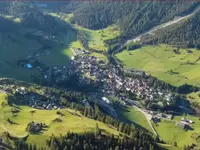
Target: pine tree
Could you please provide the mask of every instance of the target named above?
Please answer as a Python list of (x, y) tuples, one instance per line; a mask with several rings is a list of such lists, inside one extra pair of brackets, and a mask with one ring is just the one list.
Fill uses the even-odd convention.
[(178, 146), (176, 140), (174, 143), (174, 147), (177, 147)]
[(98, 137), (101, 133), (101, 132), (97, 123), (96, 123), (95, 136), (96, 137)]
[(117, 147), (116, 145), (115, 150), (120, 150), (118, 145)]
[(120, 132), (123, 132), (124, 130), (124, 123), (122, 122), (120, 122), (119, 129)]
[(35, 143), (33, 146), (33, 150), (37, 150), (37, 147)]

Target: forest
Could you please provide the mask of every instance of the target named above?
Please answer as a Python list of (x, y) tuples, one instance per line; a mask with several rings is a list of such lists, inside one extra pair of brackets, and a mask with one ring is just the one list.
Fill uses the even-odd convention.
[(173, 45), (183, 46), (187, 47), (200, 48), (200, 34), (199, 36), (200, 28), (200, 11), (198, 11), (195, 15), (180, 23), (173, 26), (168, 27), (159, 31), (152, 37), (152, 36), (145, 38), (144, 39), (144, 43), (152, 44), (153, 43), (165, 43)]
[(95, 133), (89, 133), (81, 135), (74, 133), (72, 133), (68, 132), (67, 135), (58, 137), (51, 136), (50, 139), (46, 141), (46, 145), (40, 148), (39, 149), (36, 145), (28, 144), (27, 144), (22, 141), (20, 141), (16, 140), (15, 142), (16, 150), (34, 150), (38, 149), (43, 150), (41, 149), (59, 150), (89, 150), (87, 149), (94, 150), (112, 150), (110, 149), (118, 150), (122, 149), (139, 150), (155, 150), (158, 148), (149, 135), (141, 131), (131, 131), (130, 135), (130, 139), (129, 137), (119, 138), (114, 137), (114, 135), (106, 136), (101, 134), (101, 130), (98, 126), (98, 123), (96, 126)]
[(165, 2), (154, 1), (136, 2), (125, 2), (121, 1), (113, 2), (106, 1), (106, 2), (86, 2), (78, 5), (73, 11), (73, 17), (71, 18), (71, 22), (82, 26), (91, 29), (101, 29), (106, 27), (112, 24), (116, 24), (120, 27), (121, 31), (121, 39), (132, 38), (146, 31), (159, 24), (163, 23), (172, 19), (177, 16), (185, 15), (193, 11), (199, 4), (199, 2), (193, 1), (187, 1)]

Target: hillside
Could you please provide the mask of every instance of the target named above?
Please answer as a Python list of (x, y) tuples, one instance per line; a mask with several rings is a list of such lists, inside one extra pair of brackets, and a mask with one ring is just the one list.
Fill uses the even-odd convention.
[(141, 33), (146, 31), (157, 25), (165, 22), (177, 16), (188, 13), (198, 6), (198, 2), (190, 1), (162, 2), (155, 1), (137, 2), (107, 2), (90, 2), (84, 3), (74, 10), (74, 15), (71, 20), (72, 22), (87, 28), (92, 29), (99, 29), (104, 28), (112, 24), (118, 24), (122, 32), (122, 37), (131, 38), (136, 36)]
[[(75, 29), (71, 27), (68, 23), (50, 15), (46, 14), (35, 8), (28, 9), (28, 6), (22, 6), (23, 2), (20, 6), (14, 5), (8, 7), (8, 11), (0, 14), (1, 25), (0, 26), (0, 53), (1, 53), (0, 57), (1, 61), (0, 62), (1, 66), (0, 77), (4, 77), (13, 78), (24, 81), (33, 82), (33, 76), (37, 76), (41, 77), (44, 72), (43, 72), (36, 67), (39, 67), (32, 64), (35, 62), (43, 64), (43, 69), (50, 66), (56, 66), (67, 65), (70, 58), (73, 54), (70, 48), (77, 39), (77, 33)], [(32, 65), (32, 69), (28, 69), (25, 65), (29, 63)]]
[[(48, 138), (53, 134), (58, 137), (61, 134), (65, 135), (68, 131), (79, 133), (92, 132), (94, 132), (96, 124), (98, 124), (101, 129), (104, 130), (110, 134), (119, 135), (119, 132), (114, 128), (112, 128), (108, 126), (101, 122), (90, 119), (71, 109), (64, 109), (59, 111), (65, 116), (61, 116), (57, 114), (58, 110), (40, 110), (25, 106), (12, 106), (6, 105), (7, 101), (6, 95), (4, 94), (0, 94), (0, 104), (4, 103), (4, 107), (0, 109), (0, 128), (3, 129), (3, 132), (7, 132), (11, 134), (11, 136), (18, 137), (20, 138), (25, 136), (28, 134), (26, 130), (27, 124), (32, 121), (45, 123), (48, 127), (48, 129), (43, 131), (39, 134), (30, 134), (27, 139), (28, 143), (35, 143), (38, 145), (43, 145)], [(14, 109), (20, 111), (14, 115), (12, 112)], [(8, 118), (14, 122), (14, 124), (10, 124), (7, 120)], [(53, 121), (58, 118), (62, 121), (61, 122)], [(32, 115), (31, 111), (35, 111), (34, 115), (33, 113)]]
[(198, 86), (200, 85), (199, 81), (198, 80), (199, 76), (196, 72), (200, 71), (200, 65), (198, 60), (200, 55), (200, 52), (193, 49), (190, 49), (191, 53), (186, 50), (188, 49), (180, 49), (180, 53), (175, 53), (174, 51), (175, 47), (173, 47), (166, 45), (158, 45), (156, 46), (144, 46), (138, 49), (134, 50), (128, 50), (130, 51), (124, 50), (123, 52), (116, 54), (116, 57), (125, 67), (129, 69), (134, 68), (139, 70), (143, 70), (159, 79), (176, 86), (179, 86), (186, 83), (191, 84)]
[[(151, 133), (141, 128), (136, 127), (134, 124), (129, 124), (115, 119), (105, 114), (100, 106), (99, 107), (91, 101), (85, 106), (81, 97), (87, 97), (82, 94), (77, 92), (67, 91), (35, 85), (8, 79), (1, 79), (0, 108), (0, 134), (3, 140), (4, 146), (8, 143), (10, 147), (14, 147), (16, 150), (24, 148), (27, 150), (31, 149), (30, 145), (37, 147), (48, 147), (53, 150), (54, 145), (48, 145), (48, 141), (53, 139), (51, 137), (60, 139), (70, 135), (74, 135), (88, 138), (94, 138), (97, 143), (105, 139), (109, 139), (113, 142), (101, 145), (100, 146), (104, 149), (108, 149), (108, 147), (139, 147), (144, 147), (148, 149), (156, 149), (157, 145), (154, 138)], [(76, 146), (68, 142), (56, 145), (59, 147), (67, 145)], [(89, 141), (85, 140), (84, 144), (79, 142), (79, 146), (84, 146)], [(120, 140), (128, 140), (129, 144), (125, 144)], [(95, 141), (91, 140), (89, 145), (95, 149), (92, 144)], [(139, 140), (138, 139), (145, 141), (136, 145)], [(137, 115), (143, 116), (139, 112)], [(6, 89), (7, 92), (3, 91)]]
[(151, 35), (148, 36), (143, 38), (143, 42), (146, 43), (167, 43), (173, 45), (177, 45), (181, 46), (199, 48), (200, 46), (200, 33), (200, 10), (193, 15), (185, 19), (179, 23), (175, 25), (172, 25), (163, 29), (161, 29), (155, 32), (153, 36)]
[(200, 1), (191, 1), (177, 0), (173, 2), (167, 1), (143, 1), (139, 2), (123, 1), (93, 1), (77, 2), (73, 1), (67, 2), (24, 2), (12, 1), (8, 3), (0, 3), (0, 126), (0, 145), (2, 139), (3, 143), (0, 147), (6, 147), (6, 149), (27, 150), (120, 150), (156, 150), (177, 149), (192, 150), (192, 147), (200, 148), (200, 118), (200, 73), (200, 41)]
[(156, 130), (163, 139), (168, 143), (172, 143), (173, 145), (174, 141), (176, 141), (179, 148), (180, 149), (184, 147), (184, 145), (186, 145), (190, 143), (193, 143), (199, 146), (200, 145), (199, 140), (199, 133), (200, 127), (199, 129), (200, 122), (198, 117), (191, 116), (187, 115), (189, 116), (184, 116), (186, 118), (193, 120), (195, 123), (192, 124), (190, 130), (186, 131), (181, 128), (177, 126), (176, 125), (176, 124), (183, 116), (173, 116), (175, 117), (171, 120), (160, 120), (162, 121), (156, 124), (154, 122), (154, 126)]

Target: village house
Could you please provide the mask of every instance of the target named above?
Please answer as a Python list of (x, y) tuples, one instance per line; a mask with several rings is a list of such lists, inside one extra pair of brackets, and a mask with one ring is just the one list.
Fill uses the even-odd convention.
[(183, 121), (179, 121), (179, 123), (178, 121), (176, 125), (184, 129), (185, 130), (189, 129), (190, 128), (189, 124)]

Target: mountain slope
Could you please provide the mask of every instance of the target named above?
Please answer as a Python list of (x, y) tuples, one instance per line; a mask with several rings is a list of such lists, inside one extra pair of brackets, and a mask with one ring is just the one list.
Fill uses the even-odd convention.
[[(1, 110), (0, 111), (0, 129), (3, 129), (3, 132), (8, 132), (11, 136), (21, 138), (26, 137), (28, 134), (26, 130), (27, 124), (32, 121), (46, 123), (44, 124), (48, 125), (48, 129), (43, 131), (39, 134), (30, 134), (27, 140), (29, 144), (30, 143), (35, 143), (38, 145), (43, 145), (48, 138), (53, 134), (56, 136), (67, 133), (69, 131), (78, 133), (93, 132), (95, 129), (96, 124), (98, 124), (101, 129), (110, 134), (119, 135), (119, 133), (115, 128), (111, 128), (105, 124), (101, 122), (90, 119), (71, 109), (64, 109), (59, 111), (65, 116), (61, 116), (57, 114), (58, 110), (40, 110), (25, 106), (17, 106), (19, 111), (20, 112), (16, 114), (18, 115), (13, 115), (12, 111), (16, 107), (7, 105)], [(0, 94), (1, 100), (0, 98), (0, 103), (5, 102), (3, 103), (7, 103), (7, 100), (3, 99), (7, 97), (5, 94)], [(14, 122), (17, 124), (10, 124), (7, 120), (8, 118)], [(35, 109), (35, 113), (33, 114), (29, 113)], [(61, 122), (57, 121), (53, 121), (59, 118)]]
[(188, 18), (187, 18), (179, 23), (165, 28), (157, 31), (153, 36), (146, 37), (143, 39), (145, 43), (168, 43), (168, 44), (184, 46), (189, 47), (193, 47), (200, 48), (200, 11), (199, 11), (192, 16)]
[(136, 36), (141, 33), (159, 24), (167, 21), (173, 18), (178, 15), (185, 14), (189, 13), (191, 11), (197, 6), (197, 2), (188, 2), (183, 1), (169, 2), (147, 1), (143, 2), (112, 2), (106, 1), (108, 2), (99, 2), (85, 3), (81, 5), (74, 11), (74, 15), (72, 19), (72, 22), (91, 29), (99, 29), (104, 28), (111, 24), (116, 23), (120, 26), (122, 32), (122, 36), (127, 38)]

